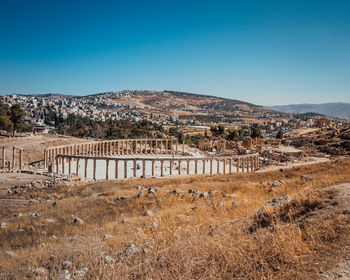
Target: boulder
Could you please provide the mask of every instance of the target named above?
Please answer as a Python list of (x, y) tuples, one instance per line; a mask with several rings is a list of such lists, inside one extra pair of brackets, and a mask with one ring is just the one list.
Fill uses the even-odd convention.
[(81, 219), (77, 217), (77, 219), (76, 217), (73, 221), (74, 224), (84, 224), (84, 221)]
[(150, 210), (146, 210), (148, 211), (145, 211), (144, 216), (152, 216), (153, 214), (154, 213)]
[(71, 268), (72, 266), (73, 265), (71, 261), (67, 260), (62, 263), (62, 268), (63, 270)]
[(115, 263), (116, 260), (112, 257), (108, 255), (107, 255), (103, 257), (103, 260), (105, 264), (111, 264)]

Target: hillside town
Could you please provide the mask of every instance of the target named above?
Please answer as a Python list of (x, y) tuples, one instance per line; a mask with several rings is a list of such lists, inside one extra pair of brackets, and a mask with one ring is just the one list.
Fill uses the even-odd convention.
[[(26, 111), (26, 118), (34, 127), (34, 131), (47, 132), (53, 131), (57, 128), (54, 119), (60, 117), (66, 120), (70, 114), (98, 121), (111, 121), (127, 119), (136, 122), (143, 120), (148, 120), (163, 126), (187, 128), (183, 131), (198, 131), (201, 135), (213, 125), (223, 125), (231, 129), (242, 130), (249, 129), (251, 125), (257, 123), (264, 137), (275, 137), (279, 131), (285, 133), (301, 127), (319, 127), (333, 125), (342, 125), (345, 120), (327, 117), (317, 114), (305, 114), (293, 115), (265, 109), (251, 104), (247, 105), (237, 104), (231, 105), (231, 99), (229, 105), (220, 110), (210, 110), (206, 107), (198, 106), (191, 97), (186, 97), (186, 103), (180, 102), (176, 105), (167, 99), (162, 99), (162, 95), (170, 95), (164, 92), (157, 93), (159, 98), (150, 102), (131, 102), (138, 98), (142, 99), (144, 95), (154, 95), (154, 92), (121, 91), (116, 92), (84, 96), (48, 95), (20, 95), (14, 94), (1, 96), (0, 100), (6, 107), (17, 103)], [(214, 100), (215, 104), (218, 104), (218, 100)]]

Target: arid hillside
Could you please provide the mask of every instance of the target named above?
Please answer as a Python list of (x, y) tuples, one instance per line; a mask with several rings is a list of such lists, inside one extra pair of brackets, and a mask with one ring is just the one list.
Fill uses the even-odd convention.
[(1, 212), (0, 247), (0, 270), (2, 279), (56, 279), (60, 276), (64, 279), (320, 279), (335, 279), (340, 274), (344, 277), (348, 276), (346, 268), (340, 270), (338, 266), (344, 263), (350, 250), (350, 207), (349, 203), (350, 191), (348, 185), (330, 186), (350, 182), (350, 159), (340, 159), (324, 163), (260, 173), (182, 177), (175, 178), (104, 181), (93, 183), (68, 182), (59, 184), (37, 179), (15, 184), (9, 181), (0, 185)]

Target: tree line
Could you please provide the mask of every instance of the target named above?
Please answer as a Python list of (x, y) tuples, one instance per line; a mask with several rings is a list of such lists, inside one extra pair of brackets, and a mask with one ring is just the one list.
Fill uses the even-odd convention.
[(32, 131), (32, 127), (31, 124), (25, 121), (25, 111), (17, 104), (15, 104), (9, 107), (5, 107), (0, 100), (0, 130), (3, 130), (8, 132), (12, 132), (13, 137), (14, 136), (16, 132), (21, 132)]
[(66, 119), (61, 116), (56, 116), (56, 114), (47, 114), (44, 123), (56, 126), (56, 131), (58, 134), (67, 135), (78, 137), (88, 137), (98, 139), (116, 139), (139, 138), (145, 138), (150, 137), (161, 138), (165, 134), (162, 126), (147, 120), (143, 120), (134, 122), (128, 119), (118, 120), (108, 120), (104, 121), (100, 120), (94, 120), (87, 117), (78, 116), (70, 113)]

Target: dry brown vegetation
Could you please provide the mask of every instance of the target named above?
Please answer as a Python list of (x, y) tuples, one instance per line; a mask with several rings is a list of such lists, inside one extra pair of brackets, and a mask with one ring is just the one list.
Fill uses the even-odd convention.
[[(345, 241), (350, 239), (347, 232), (350, 221), (349, 213), (336, 211), (335, 193), (324, 188), (331, 185), (350, 181), (350, 159), (341, 160), (283, 170), (260, 173), (183, 177), (160, 179), (142, 179), (118, 181), (106, 181), (83, 185), (60, 186), (24, 193), (23, 198), (41, 198), (41, 203), (8, 206), (0, 220), (8, 222), (8, 228), (0, 230), (0, 270), (4, 279), (43, 278), (56, 279), (63, 268), (62, 263), (68, 260), (72, 262), (72, 267), (67, 267), (73, 278), (80, 279), (75, 271), (87, 267), (85, 279), (317, 279), (320, 271), (327, 271), (337, 262), (336, 253), (338, 248), (350, 245)], [(257, 211), (270, 199), (287, 195), (293, 199), (279, 207), (266, 207), (263, 215), (256, 215)], [(134, 188), (138, 186), (158, 188), (156, 195), (137, 197), (139, 191)], [(204, 192), (214, 189), (218, 191), (207, 197), (195, 197), (187, 192), (190, 188)], [(281, 186), (272, 189), (272, 183), (278, 180), (283, 181)], [(185, 194), (169, 194), (174, 189), (181, 189)], [(73, 224), (75, 217), (83, 219), (84, 224)], [(153, 214), (147, 217), (143, 214), (150, 209)], [(303, 175), (312, 176), (312, 180), (304, 179)], [(52, 195), (49, 201), (43, 198), (48, 194)], [(13, 215), (20, 212), (24, 215), (18, 218)], [(32, 217), (31, 213), (39, 213), (40, 217)], [(104, 238), (105, 233), (110, 235), (109, 239)], [(13, 256), (9, 256), (9, 251), (13, 251)]]
[(48, 134), (42, 133), (38, 133), (38, 135), (27, 136), (23, 137), (14, 137), (0, 136), (0, 147), (5, 147), (6, 151), (6, 159), (11, 161), (12, 157), (12, 147), (23, 148), (23, 159), (26, 164), (42, 160), (44, 151), (48, 147), (78, 143), (88, 142), (90, 140), (68, 136)]

